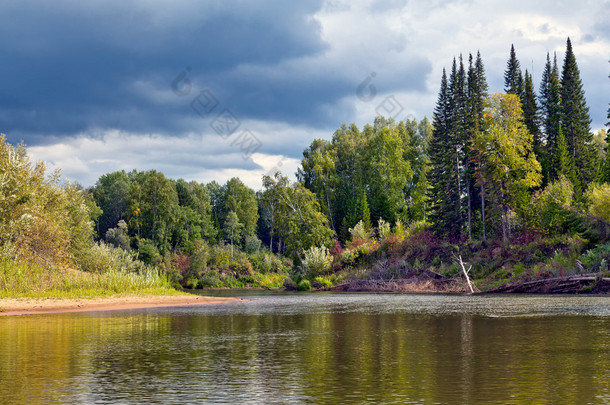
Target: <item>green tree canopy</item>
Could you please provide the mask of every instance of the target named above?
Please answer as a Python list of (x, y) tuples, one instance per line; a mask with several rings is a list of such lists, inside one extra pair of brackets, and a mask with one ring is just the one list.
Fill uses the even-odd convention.
[(490, 187), (486, 188), (489, 200), (494, 204), (491, 208), (495, 208), (499, 211), (503, 240), (507, 241), (510, 236), (510, 214), (512, 210), (522, 209), (527, 200), (528, 191), (533, 187), (539, 186), (541, 179), (541, 168), (533, 153), (532, 136), (524, 125), (520, 100), (517, 95), (496, 93), (491, 95), (485, 116), (487, 121), (486, 130), (479, 133), (475, 141), (475, 148), (481, 159), (482, 164), (479, 170), (479, 174)]

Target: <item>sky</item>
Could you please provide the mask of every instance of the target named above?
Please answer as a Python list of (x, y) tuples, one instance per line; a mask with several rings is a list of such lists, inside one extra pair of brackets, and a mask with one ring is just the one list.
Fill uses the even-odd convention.
[(170, 178), (223, 183), (234, 176), (258, 191), (263, 175), (278, 170), (293, 177), (305, 148), (316, 138), (331, 139), (333, 132), (344, 123), (356, 123), (360, 128), (380, 114), (398, 120), (431, 117), (438, 93), (442, 68), (450, 68), (453, 58), (481, 51), (491, 92), (503, 91), (503, 75), (512, 43), (523, 68), (531, 72), (538, 90), (547, 52), (556, 53), (561, 66), (567, 38), (571, 37), (595, 131), (605, 125), (610, 94), (610, 0), (552, 1), (426, 0), (316, 0), (284, 1), (140, 0), (38, 1), (22, 0), (0, 2), (0, 130), (13, 145), (23, 141), (33, 159), (46, 161), (49, 170), (60, 168), (64, 178), (89, 188), (103, 174), (118, 170), (159, 170)]

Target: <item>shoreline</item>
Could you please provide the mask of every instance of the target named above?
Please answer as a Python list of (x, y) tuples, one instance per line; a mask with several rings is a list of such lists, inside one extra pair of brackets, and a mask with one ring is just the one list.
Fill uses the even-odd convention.
[(72, 299), (50, 298), (0, 298), (0, 316), (9, 316), (66, 313), (81, 312), (91, 312), (125, 310), (186, 306), (197, 306), (242, 301), (238, 298), (224, 297), (213, 297), (194, 295), (170, 295), (168, 296), (114, 296), (95, 298)]

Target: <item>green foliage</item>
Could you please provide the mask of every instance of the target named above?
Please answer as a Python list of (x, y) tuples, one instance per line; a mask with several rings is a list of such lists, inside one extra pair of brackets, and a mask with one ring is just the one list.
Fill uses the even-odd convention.
[(604, 244), (596, 246), (594, 249), (591, 249), (582, 254), (579, 259), (580, 259), (587, 272), (607, 272), (610, 268), (610, 244)]
[(330, 277), (317, 276), (314, 280), (314, 283), (318, 284), (319, 286), (323, 288), (326, 287), (330, 287), (334, 285), (334, 284)]
[(233, 211), (229, 211), (226, 217), (224, 222), (223, 231), (225, 238), (229, 240), (231, 245), (231, 256), (233, 256), (233, 246), (235, 241), (240, 240), (243, 229), (244, 231), (244, 226), (239, 220), (237, 214)]
[(511, 94), (505, 95), (497, 93), (491, 96), (486, 114), (487, 124), (487, 130), (477, 134), (475, 141), (475, 149), (480, 157), (481, 165), (478, 172), (481, 182), (487, 184), (486, 190), (488, 198), (499, 212), (502, 228), (503, 241), (507, 241), (511, 232), (510, 218), (512, 209), (522, 211), (527, 202), (528, 192), (530, 188), (538, 186), (541, 181), (541, 168), (539, 163), (536, 159), (532, 147), (532, 136), (524, 126), (522, 112), (519, 97)]
[(130, 239), (128, 233), (128, 226), (124, 220), (120, 220), (118, 223), (116, 228), (111, 228), (106, 231), (105, 237), (105, 241), (110, 244), (117, 247), (127, 250), (130, 248)]
[(325, 246), (317, 247), (313, 246), (303, 252), (303, 267), (307, 276), (315, 276), (327, 273), (330, 270), (332, 262), (332, 258), (328, 250)]
[(586, 193), (586, 198), (588, 205), (588, 210), (590, 214), (610, 224), (610, 183), (604, 183), (602, 184), (592, 184), (588, 189)]
[(31, 163), (23, 146), (13, 147), (6, 143), (3, 134), (0, 138), (0, 256), (11, 260), (35, 262), (47, 266), (70, 266), (75, 259), (92, 244), (93, 231), (90, 212), (83, 191), (71, 185), (61, 186), (58, 172), (46, 179), (44, 163)]
[(391, 233), (391, 226), (389, 222), (387, 222), (381, 218), (380, 218), (378, 222), (377, 233), (380, 241), (388, 237)]
[[(231, 212), (235, 214), (239, 223), (243, 224), (243, 236), (255, 235), (258, 218), (258, 204), (255, 192), (251, 189), (244, 185), (242, 181), (236, 178), (232, 178), (227, 182), (223, 188), (222, 202), (223, 218), (223, 222), (227, 221)], [(223, 228), (226, 226), (223, 223)]]
[(370, 232), (366, 227), (363, 221), (361, 219), (354, 227), (349, 229), (349, 232), (351, 236), (351, 241), (366, 241), (371, 237)]
[(310, 291), (312, 288), (310, 280), (304, 279), (298, 283), (298, 290), (301, 291)]
[(528, 206), (526, 215), (528, 224), (532, 228), (544, 230), (554, 234), (562, 233), (568, 230), (568, 224), (566, 220), (569, 216), (569, 212), (568, 208), (573, 204), (573, 195), (574, 193), (572, 184), (567, 178), (562, 176), (558, 180), (551, 183), (544, 189), (537, 192), (533, 195), (531, 202)]
[(159, 274), (159, 271), (135, 260), (123, 250), (104, 244), (99, 244), (92, 247), (81, 263), (81, 267), (88, 271), (62, 270), (33, 263), (0, 260), (0, 297), (7, 296), (39, 296), (43, 297), (72, 296), (83, 296), (122, 293), (162, 293), (169, 290), (169, 284), (166, 278)]
[(575, 173), (573, 180), (576, 194), (580, 196), (586, 185), (595, 179), (596, 171), (595, 153), (592, 141), (593, 136), (590, 130), (591, 119), (589, 115), (589, 108), (586, 103), (583, 86), (570, 39), (568, 37), (561, 77), (561, 128), (567, 140), (569, 156), (579, 157), (573, 161)]
[(507, 67), (504, 74), (505, 86), (504, 91), (508, 94), (513, 94), (519, 96), (523, 93), (523, 86), (524, 86), (522, 73), (520, 68), (520, 64), (516, 57), (516, 53), (513, 45), (511, 45), (510, 57), (507, 63)]
[(138, 259), (144, 262), (151, 265), (159, 265), (162, 261), (162, 257), (158, 250), (156, 246), (152, 241), (144, 239), (138, 240)]
[(92, 190), (92, 194), (96, 204), (100, 207), (101, 213), (97, 222), (98, 237), (104, 237), (108, 229), (115, 227), (120, 220), (124, 219), (129, 216), (131, 183), (126, 171), (120, 171), (102, 175), (98, 180)]
[(257, 253), (261, 248), (262, 241), (255, 235), (249, 235), (245, 237), (244, 249), (247, 253), (252, 254)]
[(299, 258), (300, 253), (313, 246), (330, 245), (334, 233), (329, 227), (328, 220), (320, 210), (320, 206), (314, 194), (300, 183), (290, 184), (289, 179), (278, 172), (274, 177), (264, 176), (263, 183), (265, 190), (262, 197), (270, 204), (274, 204), (275, 209), (273, 227), (274, 234), (281, 238), (288, 254), (295, 258)]
[(291, 267), (284, 263), (275, 255), (265, 250), (261, 250), (256, 253), (252, 254), (248, 256), (251, 263), (255, 271), (264, 274), (272, 273), (283, 274), (287, 273)]
[(542, 126), (544, 134), (546, 138), (546, 159), (542, 160), (543, 168), (543, 173), (547, 183), (556, 179), (559, 171), (559, 159), (558, 142), (561, 129), (561, 101), (559, 75), (556, 56), (552, 65), (549, 54), (547, 52), (547, 59), (540, 86), (540, 105)]

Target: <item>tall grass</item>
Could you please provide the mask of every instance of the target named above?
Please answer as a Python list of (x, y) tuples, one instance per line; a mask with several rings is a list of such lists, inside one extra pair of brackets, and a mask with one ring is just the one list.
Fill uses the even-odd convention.
[(145, 294), (168, 294), (174, 291), (166, 277), (155, 268), (146, 265), (134, 259), (126, 252), (107, 245), (101, 244), (91, 247), (86, 256), (79, 261), (79, 267), (90, 271), (86, 271), (71, 269), (60, 269), (35, 263), (21, 262), (5, 258), (0, 260), (0, 297), (70, 297), (93, 296), (128, 293)]

